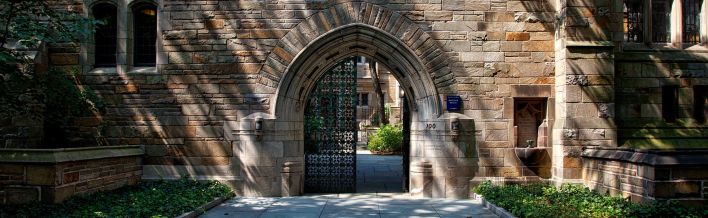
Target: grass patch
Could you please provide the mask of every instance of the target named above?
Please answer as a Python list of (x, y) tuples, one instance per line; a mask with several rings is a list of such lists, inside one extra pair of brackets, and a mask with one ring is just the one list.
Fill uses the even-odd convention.
[(545, 184), (512, 185), (496, 186), (487, 181), (474, 188), (475, 192), (482, 195), (487, 200), (519, 217), (571, 217), (575, 218), (588, 217), (671, 217), (708, 217), (708, 208), (691, 208), (683, 206), (674, 201), (663, 201), (646, 204), (634, 203), (626, 199), (618, 197), (605, 196), (591, 191), (582, 185), (564, 184), (559, 190), (553, 186)]
[(48, 204), (40, 203), (21, 205), (6, 205), (0, 206), (0, 217), (173, 217), (192, 210), (203, 204), (207, 203), (217, 197), (228, 197), (231, 192), (230, 188), (216, 181), (202, 182), (186, 179), (172, 181), (142, 181), (138, 185), (126, 187), (107, 192), (99, 192), (87, 195), (73, 197), (61, 204)]

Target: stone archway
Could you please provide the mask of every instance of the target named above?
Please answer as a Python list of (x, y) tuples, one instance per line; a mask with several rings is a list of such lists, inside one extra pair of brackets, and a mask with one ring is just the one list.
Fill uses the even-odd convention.
[[(406, 17), (384, 7), (368, 3), (344, 3), (334, 5), (311, 16), (289, 31), (278, 43), (266, 60), (265, 64), (260, 71), (260, 84), (278, 89), (278, 98), (284, 97), (299, 101), (306, 93), (293, 90), (303, 88), (300, 80), (315, 78), (327, 67), (321, 65), (325, 61), (355, 53), (361, 53), (391, 67), (398, 79), (408, 81), (411, 85), (405, 87), (407, 91), (411, 91), (419, 95), (413, 97), (413, 109), (431, 109), (432, 116), (441, 115), (441, 105), (437, 104), (429, 108), (418, 108), (419, 101), (435, 101), (439, 94), (455, 93), (454, 76), (450, 69), (451, 60), (425, 31)], [(274, 115), (279, 116), (286, 115), (280, 112), (282, 107), (274, 101), (271, 108)], [(319, 60), (305, 60), (311, 56), (319, 56)], [(292, 108), (290, 104), (285, 108)]]
[[(411, 110), (411, 167), (410, 190), (413, 195), (432, 197), (467, 197), (469, 193), (469, 180), (476, 170), (476, 152), (473, 121), (463, 115), (444, 113), (442, 102), (444, 95), (456, 93), (454, 76), (450, 69), (452, 61), (422, 28), (405, 17), (384, 7), (366, 3), (345, 3), (331, 6), (312, 16), (295, 27), (280, 40), (267, 58), (266, 63), (260, 71), (259, 83), (277, 89), (277, 94), (271, 102), (271, 114), (255, 114), (241, 119), (241, 127), (260, 122), (264, 129), (254, 130), (255, 137), (242, 137), (240, 141), (249, 140), (265, 152), (254, 158), (260, 160), (238, 160), (244, 173), (244, 195), (265, 195), (284, 196), (301, 193), (303, 180), (302, 169), (304, 160), (303, 143), (303, 110), (310, 91), (320, 76), (332, 65), (348, 56), (364, 56), (372, 59), (390, 69), (405, 91)], [(271, 183), (264, 183), (248, 176), (268, 166), (273, 170)]]

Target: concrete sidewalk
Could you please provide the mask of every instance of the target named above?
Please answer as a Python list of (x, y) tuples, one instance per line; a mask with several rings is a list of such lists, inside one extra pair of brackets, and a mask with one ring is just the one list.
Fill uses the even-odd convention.
[(403, 175), (402, 156), (398, 155), (372, 155), (370, 151), (366, 150), (357, 150), (357, 159), (356, 163), (357, 169), (357, 182), (356, 187), (357, 193), (392, 193), (403, 192), (403, 185), (404, 179)]
[(245, 198), (239, 197), (231, 199), (205, 213), (200, 217), (207, 218), (238, 217), (242, 218), (259, 217), (339, 217), (343, 218), (352, 217), (458, 217), (462, 218), (469, 217), (497, 217), (482, 206), (480, 200), (469, 200), (413, 198), (406, 193), (379, 193), (377, 194), (320, 194), (292, 197), (285, 197), (281, 198), (275, 197)]
[(236, 217), (242, 218), (259, 217), (292, 217), (296, 218), (329, 217), (345, 218), (350, 217), (462, 217), (497, 217), (482, 206), (480, 200), (468, 200), (415, 198), (403, 192), (402, 156), (390, 155), (391, 156), (373, 155), (368, 150), (357, 150), (357, 193), (339, 194), (309, 194), (304, 196), (279, 198), (275, 197), (248, 198), (242, 197), (233, 198), (210, 210), (200, 217), (209, 218)]

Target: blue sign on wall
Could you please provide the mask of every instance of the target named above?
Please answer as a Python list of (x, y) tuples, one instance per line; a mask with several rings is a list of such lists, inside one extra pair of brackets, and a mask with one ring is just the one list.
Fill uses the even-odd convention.
[(447, 110), (450, 111), (458, 111), (461, 109), (461, 105), (462, 101), (460, 96), (445, 96), (448, 98), (446, 99), (447, 105)]

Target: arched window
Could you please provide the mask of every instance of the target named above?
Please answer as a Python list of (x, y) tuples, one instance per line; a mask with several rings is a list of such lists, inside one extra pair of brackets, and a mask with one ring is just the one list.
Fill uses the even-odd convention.
[(94, 36), (95, 46), (95, 67), (111, 67), (116, 65), (116, 56), (117, 34), (117, 9), (114, 5), (103, 3), (95, 5), (92, 9), (93, 16), (95, 19), (105, 22), (101, 25), (98, 25)]
[(155, 66), (156, 60), (156, 47), (157, 25), (157, 8), (155, 5), (148, 3), (140, 3), (132, 6), (133, 22), (133, 66)]

